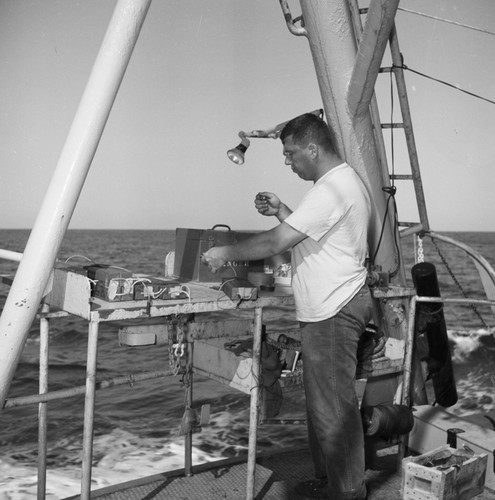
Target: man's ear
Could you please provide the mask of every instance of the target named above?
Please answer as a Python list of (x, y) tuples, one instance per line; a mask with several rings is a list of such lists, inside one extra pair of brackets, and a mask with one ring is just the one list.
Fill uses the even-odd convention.
[(309, 143), (307, 147), (311, 157), (312, 158), (314, 159), (318, 157), (319, 150), (317, 145), (313, 143)]

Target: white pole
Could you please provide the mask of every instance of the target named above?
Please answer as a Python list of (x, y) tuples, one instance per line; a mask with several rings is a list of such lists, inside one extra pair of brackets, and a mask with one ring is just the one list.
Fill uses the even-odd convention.
[(148, 10), (152, 0), (119, 0), (114, 12), (62, 151), (56, 168), (20, 263), (0, 320), (0, 410), (3, 406), (27, 336), (42, 297), (66, 230), (68, 226), (105, 125)]
[(262, 325), (262, 313), (263, 311), (261, 307), (255, 307), (252, 363), (252, 372), (254, 383), (253, 387), (251, 391), (250, 406), (249, 438), (248, 447), (247, 477), (246, 494), (246, 500), (253, 500), (255, 492), (256, 457), (257, 441), (257, 436), (259, 416), (261, 372)]
[[(46, 498), (46, 481), (47, 459), (47, 418), (48, 410), (46, 402), (40, 402), (38, 408), (38, 474), (37, 499), (41, 500)], [(40, 341), (39, 380), (39, 394), (45, 394), (48, 392), (48, 377), (49, 355), (49, 320), (44, 314), (40, 320)], [(45, 313), (49, 313), (49, 305), (43, 304), (41, 312)]]
[(96, 393), (97, 359), (98, 345), (99, 323), (96, 321), (90, 321), (88, 328), (88, 340), (87, 355), (86, 380), (83, 437), (82, 474), (81, 481), (81, 500), (89, 500), (91, 497), (91, 486), (93, 446), (94, 411), (95, 407)]

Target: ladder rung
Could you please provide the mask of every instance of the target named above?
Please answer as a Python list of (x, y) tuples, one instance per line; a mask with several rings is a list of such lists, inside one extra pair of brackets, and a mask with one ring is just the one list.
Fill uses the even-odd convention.
[(412, 174), (391, 174), (389, 175), (390, 179), (401, 180), (413, 180), (414, 178)]
[(382, 123), (381, 126), (382, 129), (399, 128), (404, 128), (404, 124), (402, 123)]
[(420, 225), (420, 223), (416, 222), (407, 222), (403, 221), (405, 222), (398, 222), (398, 226), (403, 227), (414, 227)]
[(419, 232), (423, 231), (424, 227), (422, 223), (417, 223), (419, 224), (412, 225), (400, 230), (399, 233), (400, 238), (402, 238), (407, 237), (411, 235), (421, 233)]

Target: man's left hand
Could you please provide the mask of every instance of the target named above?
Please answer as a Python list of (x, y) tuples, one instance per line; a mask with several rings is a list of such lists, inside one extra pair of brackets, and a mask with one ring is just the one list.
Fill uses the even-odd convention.
[(215, 273), (222, 267), (226, 264), (228, 260), (225, 256), (225, 247), (213, 247), (210, 249), (201, 256), (202, 263), (208, 266), (211, 272)]

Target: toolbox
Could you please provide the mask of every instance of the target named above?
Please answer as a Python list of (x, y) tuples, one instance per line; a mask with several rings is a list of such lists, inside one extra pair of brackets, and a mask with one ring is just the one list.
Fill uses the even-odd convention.
[(247, 278), (248, 272), (262, 272), (264, 268), (264, 260), (230, 262), (220, 269), (215, 274), (210, 271), (207, 265), (201, 263), (201, 255), (214, 246), (232, 245), (253, 235), (254, 231), (232, 231), (229, 226), (219, 224), (210, 229), (196, 229), (176, 228), (174, 275), (181, 280), (204, 282), (220, 282), (225, 278)]

